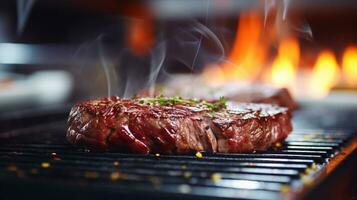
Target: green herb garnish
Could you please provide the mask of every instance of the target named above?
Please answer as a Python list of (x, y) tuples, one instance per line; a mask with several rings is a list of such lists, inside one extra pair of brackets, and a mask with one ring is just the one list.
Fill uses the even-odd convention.
[(203, 104), (209, 109), (213, 111), (218, 111), (222, 109), (226, 108), (227, 99), (226, 101), (225, 97), (221, 96), (217, 102), (211, 103), (210, 103), (203, 101)]
[(158, 104), (162, 106), (177, 105), (177, 104), (188, 105), (194, 105), (201, 106), (215, 112), (220, 110), (226, 108), (226, 105), (227, 101), (224, 97), (220, 97), (218, 101), (214, 102), (208, 102), (203, 100), (191, 99), (185, 99), (181, 97), (177, 96), (167, 97), (160, 95), (160, 96), (144, 98), (139, 99), (138, 103), (142, 104), (146, 103), (148, 105), (154, 104)]

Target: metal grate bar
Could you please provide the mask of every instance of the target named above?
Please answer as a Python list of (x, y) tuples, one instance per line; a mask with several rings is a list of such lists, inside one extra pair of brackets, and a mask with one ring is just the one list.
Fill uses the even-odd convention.
[[(295, 132), (288, 137), (285, 143), (263, 152), (226, 154), (220, 153), (215, 154), (203, 153), (203, 158), (197, 158), (193, 155), (141, 155), (110, 152), (93, 152), (83, 149), (77, 149), (67, 144), (63, 138), (63, 129), (56, 127), (56, 123), (42, 127), (38, 126), (34, 129), (28, 128), (19, 130), (24, 136), (15, 131), (12, 139), (0, 141), (0, 178), (0, 184), (5, 180), (26, 180), (31, 182), (51, 180), (51, 182), (74, 187), (81, 185), (91, 186), (105, 190), (110, 193), (121, 191), (134, 195), (143, 192), (148, 195), (170, 195), (176, 195), (180, 199), (184, 197), (219, 198), (272, 199), (284, 198), (284, 192), (304, 183), (303, 177), (312, 176), (322, 170), (330, 158), (336, 154), (349, 138), (350, 134), (339, 132), (326, 132), (307, 131)], [(34, 138), (32, 134), (37, 134)]]

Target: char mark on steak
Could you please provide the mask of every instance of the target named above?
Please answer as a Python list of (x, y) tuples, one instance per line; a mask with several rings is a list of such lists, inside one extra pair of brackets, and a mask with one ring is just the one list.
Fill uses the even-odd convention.
[(274, 143), (283, 141), (292, 130), (291, 117), (287, 109), (269, 104), (231, 103), (220, 102), (212, 103), (200, 100), (193, 100), (174, 97), (139, 98), (133, 99), (121, 99), (116, 96), (99, 100), (88, 101), (76, 104), (71, 110), (68, 122), (67, 138), (70, 143), (96, 150), (111, 150), (136, 153), (159, 153), (178, 154), (193, 151), (200, 151), (229, 153), (238, 152), (251, 152), (257, 150), (266, 150)]

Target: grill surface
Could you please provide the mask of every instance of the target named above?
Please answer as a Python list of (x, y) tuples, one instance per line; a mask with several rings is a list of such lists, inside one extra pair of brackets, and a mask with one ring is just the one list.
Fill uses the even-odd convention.
[(67, 144), (64, 138), (66, 125), (64, 120), (54, 120), (34, 126), (21, 127), (15, 130), (10, 130), (0, 134), (0, 186), (2, 195), (6, 198), (17, 197), (26, 197), (30, 194), (40, 194), (44, 197), (53, 195), (55, 192), (58, 198), (66, 197), (95, 198), (115, 198), (119, 196), (126, 199), (143, 197), (147, 199), (163, 198), (174, 199), (194, 198), (211, 199), (219, 198), (270, 199), (277, 199), (288, 198), (312, 183), (317, 177), (326, 172), (326, 166), (331, 158), (338, 154), (342, 148), (351, 140), (353, 134), (341, 131), (296, 131), (290, 135), (284, 144), (264, 152), (256, 152), (252, 154), (209, 154), (203, 153), (203, 157), (199, 158), (194, 155), (139, 155), (108, 152), (92, 152), (82, 149), (77, 149)]

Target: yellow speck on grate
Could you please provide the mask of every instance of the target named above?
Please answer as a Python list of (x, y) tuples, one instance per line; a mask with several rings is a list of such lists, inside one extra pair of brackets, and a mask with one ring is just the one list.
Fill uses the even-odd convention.
[(290, 187), (287, 185), (282, 185), (280, 188), (280, 192), (283, 193), (288, 193), (290, 191)]
[(192, 190), (190, 186), (186, 184), (183, 184), (178, 187), (179, 191), (183, 193), (188, 193), (192, 191), (190, 190)]
[(122, 176), (120, 172), (112, 172), (110, 175), (110, 179), (113, 181), (119, 180)]
[(184, 178), (188, 179), (192, 177), (192, 173), (191, 172), (187, 172), (187, 171), (183, 173)]
[(156, 187), (160, 186), (161, 184), (161, 179), (157, 177), (151, 176), (148, 178), (151, 183)]
[(218, 173), (213, 173), (211, 176), (211, 180), (215, 182), (217, 182), (221, 180), (221, 175)]
[(155, 154), (156, 157), (160, 157), (160, 154), (158, 153)]
[(195, 154), (196, 158), (202, 158), (203, 156), (201, 152), (198, 152)]
[(313, 170), (317, 170), (318, 168), (318, 164), (314, 163), (311, 165), (311, 167)]
[(10, 165), (6, 168), (8, 171), (12, 171), (13, 172), (18, 170), (17, 166), (13, 165)]
[(42, 168), (49, 168), (50, 167), (50, 163), (46, 162), (42, 162), (41, 165)]
[(19, 170), (15, 173), (17, 173), (17, 177), (21, 178), (25, 177), (25, 175), (24, 171), (20, 170)]
[(280, 142), (276, 142), (278, 143), (275, 143), (275, 147), (280, 148), (282, 147), (282, 144)]
[(305, 140), (309, 140), (314, 139), (315, 136), (313, 135), (304, 135), (303, 138)]
[(33, 174), (38, 174), (38, 169), (33, 168), (33, 169), (30, 170), (30, 173)]
[(85, 173), (84, 171), (84, 176), (85, 178), (94, 179), (99, 177), (99, 174), (96, 172), (90, 171), (86, 171)]
[(113, 164), (115, 166), (119, 166), (120, 162), (119, 164), (119, 161), (114, 161)]
[(314, 170), (310, 168), (306, 168), (305, 171), (306, 174), (309, 174), (314, 171)]
[(301, 180), (304, 185), (308, 185), (312, 183), (312, 178), (310, 176), (306, 175), (302, 175), (301, 177), (300, 175)]

